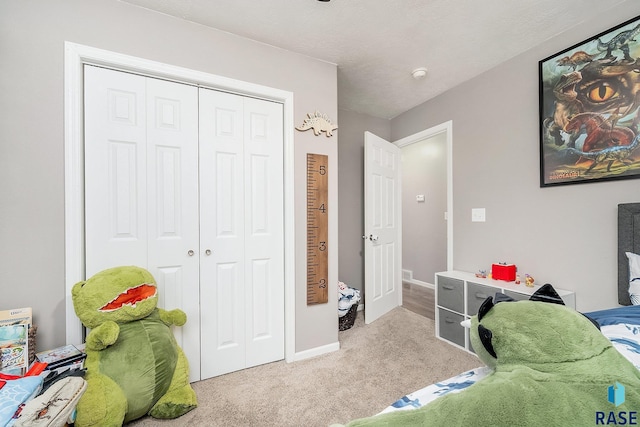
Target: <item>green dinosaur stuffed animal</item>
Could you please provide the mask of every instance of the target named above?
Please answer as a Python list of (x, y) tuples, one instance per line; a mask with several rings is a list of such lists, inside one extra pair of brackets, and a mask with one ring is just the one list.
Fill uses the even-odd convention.
[(189, 369), (186, 357), (173, 336), (170, 325), (183, 326), (186, 321), (185, 313), (178, 309), (168, 311), (157, 308), (158, 296), (154, 278), (147, 270), (138, 267), (128, 266), (109, 269), (99, 272), (87, 280), (73, 285), (72, 296), (75, 312), (85, 326), (91, 330), (86, 339), (86, 371), (87, 390), (78, 403), (75, 426), (118, 426), (148, 414), (156, 418), (177, 418), (197, 406), (196, 394), (189, 384)]
[[(378, 416), (352, 421), (348, 426), (519, 426), (586, 426), (639, 423), (640, 405), (640, 372), (623, 356), (618, 352), (590, 319), (578, 312), (565, 306), (551, 285), (545, 285), (528, 301), (514, 301), (501, 293), (487, 299), (471, 322), (471, 343), (480, 359), (494, 369), (492, 373), (459, 393), (448, 394), (418, 409), (386, 413)], [(625, 397), (617, 406), (609, 401), (609, 391), (621, 390), (620, 385), (624, 386)]]

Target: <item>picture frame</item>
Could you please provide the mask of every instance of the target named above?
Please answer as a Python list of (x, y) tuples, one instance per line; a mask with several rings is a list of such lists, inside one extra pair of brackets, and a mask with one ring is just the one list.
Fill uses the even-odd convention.
[(541, 187), (625, 179), (640, 178), (640, 69), (640, 15), (623, 23), (539, 61), (540, 183)]

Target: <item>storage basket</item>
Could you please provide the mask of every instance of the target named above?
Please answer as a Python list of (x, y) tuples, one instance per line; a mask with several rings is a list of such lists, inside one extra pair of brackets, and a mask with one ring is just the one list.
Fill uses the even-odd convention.
[(36, 338), (37, 326), (35, 325), (31, 325), (28, 331), (28, 349), (29, 363), (31, 363), (35, 360), (36, 348)]
[(343, 331), (351, 328), (355, 321), (357, 315), (358, 303), (354, 303), (350, 308), (345, 315), (339, 318), (339, 331)]

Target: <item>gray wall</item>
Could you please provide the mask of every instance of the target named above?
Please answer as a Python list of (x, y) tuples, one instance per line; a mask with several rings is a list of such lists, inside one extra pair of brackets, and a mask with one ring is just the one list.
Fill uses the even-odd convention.
[[(432, 137), (401, 148), (402, 156), (402, 269), (411, 271), (413, 279), (434, 285), (435, 272), (447, 270), (447, 223), (443, 215), (447, 210), (447, 153), (446, 134), (442, 133)], [(416, 202), (416, 195), (425, 195), (425, 202)]]
[[(0, 181), (2, 186), (0, 201), (0, 280), (2, 284), (1, 309), (31, 306), (34, 311), (34, 321), (38, 326), (37, 347), (44, 350), (65, 342), (64, 115), (64, 42), (68, 41), (294, 92), (294, 122), (300, 125), (307, 113), (318, 110), (335, 120), (337, 116), (337, 74), (336, 66), (259, 43), (112, 0), (56, 0), (46, 1), (24, 0), (5, 0), (0, 3), (0, 109), (3, 113), (0, 119)], [(296, 274), (296, 352), (338, 343), (337, 292), (329, 292), (329, 304), (306, 307), (306, 209), (306, 152), (329, 154), (330, 171), (329, 195), (331, 208), (329, 219), (329, 283), (338, 281), (337, 138), (315, 137), (311, 131), (303, 133), (295, 132), (295, 182)]]
[(389, 120), (376, 118), (346, 110), (339, 109), (339, 122), (340, 140), (338, 147), (339, 184), (338, 199), (340, 208), (339, 215), (339, 245), (340, 251), (339, 278), (349, 286), (362, 290), (364, 289), (364, 252), (363, 233), (364, 197), (364, 183), (363, 179), (364, 167), (364, 132), (369, 131), (378, 136), (388, 140), (391, 132)]
[[(529, 273), (541, 284), (549, 282), (555, 286), (576, 291), (577, 309), (585, 311), (617, 306), (617, 203), (640, 201), (640, 181), (634, 180), (593, 183), (545, 188), (539, 186), (538, 61), (640, 14), (640, 2), (626, 1), (604, 14), (600, 14), (533, 49), (431, 100), (392, 120), (392, 139), (396, 140), (449, 120), (453, 120), (453, 216), (454, 222), (453, 263), (454, 269), (472, 271), (489, 268), (492, 262), (506, 261), (515, 263), (522, 274)], [(487, 219), (484, 223), (471, 223), (471, 208), (486, 207)]]

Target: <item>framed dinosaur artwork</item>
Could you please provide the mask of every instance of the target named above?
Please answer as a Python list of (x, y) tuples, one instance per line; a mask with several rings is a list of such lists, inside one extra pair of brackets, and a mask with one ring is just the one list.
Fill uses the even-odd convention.
[(640, 178), (640, 64), (640, 16), (639, 16), (544, 59), (539, 61), (540, 187), (599, 181)]

